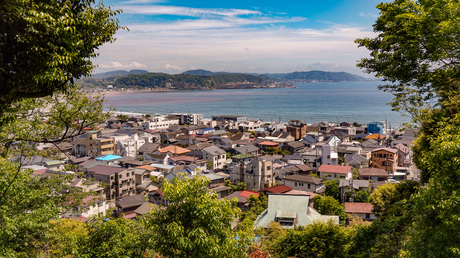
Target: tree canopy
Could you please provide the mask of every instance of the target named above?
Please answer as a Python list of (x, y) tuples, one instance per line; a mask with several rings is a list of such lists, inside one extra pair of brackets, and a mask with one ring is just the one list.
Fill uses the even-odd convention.
[(73, 79), (90, 74), (94, 67), (90, 59), (99, 55), (96, 51), (102, 44), (113, 41), (115, 32), (119, 29), (118, 20), (114, 17), (118, 12), (92, 0), (5, 0), (0, 2), (0, 64), (0, 111), (10, 104), (23, 98), (31, 98), (48, 96), (57, 91), (67, 89)]
[(396, 0), (392, 2), (386, 2), (376, 5), (381, 12), (373, 26), (374, 30), (378, 35), (374, 38), (364, 38), (355, 40), (360, 47), (365, 47), (370, 50), (370, 57), (361, 59), (358, 66), (393, 84), (381, 86), (385, 91), (393, 93), (395, 97), (391, 104), (395, 110), (405, 110), (416, 116), (420, 113), (420, 108), (432, 103), (445, 98), (454, 93), (458, 94), (458, 87), (452, 86), (452, 79), (460, 68), (460, 2), (456, 0), (438, 0), (434, 1), (418, 0)]

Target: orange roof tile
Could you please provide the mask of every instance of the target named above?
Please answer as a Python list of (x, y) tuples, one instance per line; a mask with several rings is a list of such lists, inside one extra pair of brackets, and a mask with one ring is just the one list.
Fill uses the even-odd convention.
[(251, 196), (249, 195), (255, 195), (253, 196), (259, 197), (259, 193), (245, 190), (241, 192), (240, 196), (248, 198)]
[(375, 139), (377, 140), (383, 139), (387, 138), (383, 135), (379, 134), (372, 134), (363, 138), (366, 139)]
[(348, 174), (348, 172), (353, 168), (350, 166), (344, 166), (332, 165), (328, 165), (322, 164), (318, 170), (320, 172), (331, 173)]
[(345, 202), (345, 212), (348, 213), (372, 213), (373, 205), (370, 203), (357, 203)]
[(273, 193), (284, 193), (293, 189), (293, 188), (290, 187), (285, 185), (278, 185), (270, 187), (261, 190), (261, 191)]
[(165, 153), (170, 152), (175, 155), (181, 155), (189, 152), (192, 150), (187, 149), (172, 145), (165, 147), (158, 150), (162, 153)]

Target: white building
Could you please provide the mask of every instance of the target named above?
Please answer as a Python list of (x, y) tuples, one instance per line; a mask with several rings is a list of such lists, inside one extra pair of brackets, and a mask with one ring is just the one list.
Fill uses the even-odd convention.
[(213, 165), (212, 169), (223, 169), (225, 164), (226, 158), (226, 152), (223, 150), (215, 146), (209, 146), (211, 147), (204, 148), (202, 152), (203, 156), (203, 159), (212, 161)]
[(272, 161), (264, 160), (258, 157), (253, 160), (247, 164), (244, 175), (244, 181), (249, 189), (258, 190), (273, 186), (276, 181), (275, 179)]
[(203, 114), (193, 113), (172, 113), (168, 115), (171, 116), (177, 116), (179, 120), (179, 124), (184, 125), (184, 124), (193, 125), (198, 125), (203, 123)]
[(136, 157), (137, 151), (146, 141), (143, 139), (139, 138), (138, 134), (133, 134), (133, 135), (126, 137), (119, 138), (115, 138), (116, 140), (117, 145), (118, 155), (125, 157), (125, 156), (132, 157)]
[(142, 129), (145, 130), (164, 130), (170, 127), (175, 125), (179, 125), (179, 119), (176, 117), (166, 117), (157, 115), (146, 122), (142, 123)]

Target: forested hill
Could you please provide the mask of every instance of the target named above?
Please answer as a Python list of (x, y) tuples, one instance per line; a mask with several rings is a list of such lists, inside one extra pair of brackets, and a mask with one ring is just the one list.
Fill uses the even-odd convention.
[(287, 81), (301, 81), (310, 82), (314, 81), (329, 82), (333, 82), (356, 81), (363, 81), (366, 79), (360, 76), (344, 72), (336, 72), (314, 71), (307, 71), (305, 72), (295, 72), (282, 74), (266, 74), (264, 75), (270, 78)]
[(164, 73), (151, 73), (144, 70), (135, 70), (127, 71), (121, 70), (97, 74), (92, 77), (86, 77), (76, 81), (84, 87), (91, 88), (107, 87), (107, 85), (112, 85), (118, 88), (161, 88), (184, 89), (196, 89), (237, 88), (250, 88), (256, 86), (263, 86), (275, 84), (278, 85), (283, 85), (301, 82), (331, 82), (362, 81), (366, 78), (345, 72), (336, 72), (314, 71), (286, 73), (266, 74), (233, 73), (225, 72), (213, 72), (201, 69), (186, 71), (180, 74), (173, 75)]
[(118, 88), (166, 88), (189, 89), (214, 88), (221, 88), (223, 84), (234, 84), (234, 86), (223, 86), (226, 87), (238, 87), (238, 88), (261, 84), (263, 80), (263, 77), (240, 73), (228, 73), (213, 75), (212, 76), (200, 75), (180, 74), (172, 75), (164, 73), (149, 73), (145, 74), (134, 74), (118, 78), (113, 85)]

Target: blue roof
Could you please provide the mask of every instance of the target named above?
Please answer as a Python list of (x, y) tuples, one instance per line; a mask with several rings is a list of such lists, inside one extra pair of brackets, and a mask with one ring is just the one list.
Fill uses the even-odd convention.
[(96, 160), (103, 161), (108, 161), (123, 158), (120, 156), (115, 155), (111, 154), (110, 154), (96, 158)]

